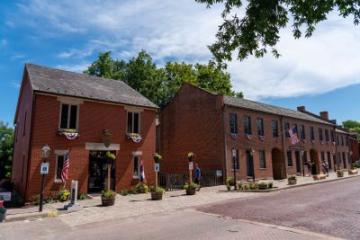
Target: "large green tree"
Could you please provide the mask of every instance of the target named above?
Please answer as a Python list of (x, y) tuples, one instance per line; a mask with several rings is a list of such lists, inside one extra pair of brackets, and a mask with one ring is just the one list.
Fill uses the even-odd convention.
[[(360, 122), (358, 121), (352, 120), (348, 120), (343, 122), (343, 127), (349, 129), (350, 132), (354, 132), (360, 134)], [(358, 137), (359, 138), (360, 140), (360, 137)]]
[(227, 95), (242, 97), (242, 93), (237, 93), (233, 91), (230, 79), (230, 75), (222, 69), (219, 68), (214, 64), (210, 62), (207, 64), (188, 64), (184, 62), (168, 62), (162, 67), (157, 67), (152, 58), (148, 52), (142, 51), (128, 61), (112, 59), (110, 52), (100, 53), (98, 59), (93, 62), (85, 72), (89, 74), (123, 81), (149, 99), (160, 106), (163, 106), (169, 102), (184, 82), (188, 82), (207, 90), (217, 93)]
[(0, 179), (7, 178), (11, 177), (11, 171), (13, 152), (13, 145), (14, 133), (13, 128), (10, 127), (6, 124), (0, 121)]
[(317, 24), (322, 21), (326, 20), (330, 12), (337, 11), (340, 16), (345, 17), (352, 16), (355, 25), (359, 24), (360, 12), (360, 0), (245, 0), (194, 0), (197, 2), (207, 4), (208, 8), (216, 4), (223, 4), (224, 6), (222, 13), (223, 22), (218, 29), (216, 42), (209, 47), (215, 58), (218, 63), (223, 63), (232, 59), (234, 53), (240, 61), (251, 55), (261, 57), (270, 50), (275, 57), (279, 56), (276, 46), (280, 38), (280, 30), (286, 27), (289, 21), (291, 22), (293, 35), (296, 38), (300, 38), (305, 31), (305, 37), (310, 37), (314, 31)]

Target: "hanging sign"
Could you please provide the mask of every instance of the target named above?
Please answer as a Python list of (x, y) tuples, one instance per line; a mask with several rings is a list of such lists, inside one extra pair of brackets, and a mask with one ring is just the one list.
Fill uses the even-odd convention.
[(155, 163), (154, 166), (154, 170), (155, 172), (159, 172), (160, 170), (160, 164), (159, 163)]
[(41, 175), (45, 175), (49, 173), (49, 163), (47, 162), (43, 162), (42, 164), (41, 162), (40, 173)]
[(193, 162), (189, 162), (189, 170), (193, 170), (194, 168)]

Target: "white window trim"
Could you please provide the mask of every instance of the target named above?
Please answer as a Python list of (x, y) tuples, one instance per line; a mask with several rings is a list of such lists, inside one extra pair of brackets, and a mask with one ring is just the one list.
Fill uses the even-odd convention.
[(66, 102), (60, 102), (59, 118), (58, 129), (61, 130), (65, 130), (70, 128), (61, 128), (61, 124), (62, 110), (63, 105), (69, 105), (68, 112), (67, 126), (69, 127), (70, 125), (70, 118), (71, 106), (77, 106), (77, 111), (76, 126), (75, 130), (79, 131), (78, 130), (79, 126), (80, 104), (75, 104), (75, 102), (71, 103), (64, 101)]
[[(131, 113), (131, 114), (138, 113), (139, 117), (138, 115), (138, 131), (140, 135), (141, 133), (141, 121), (142, 115), (140, 111), (127, 111), (126, 114), (126, 133), (129, 134), (133, 133), (134, 132), (129, 132), (128, 125), (128, 114)], [(134, 122), (134, 117), (132, 117), (132, 131), (134, 126), (133, 124)]]
[(58, 162), (58, 157), (60, 156), (64, 156), (69, 153), (69, 150), (55, 150), (54, 152), (56, 156), (55, 167), (54, 182), (57, 183), (62, 183), (62, 179), (57, 178), (57, 174)]

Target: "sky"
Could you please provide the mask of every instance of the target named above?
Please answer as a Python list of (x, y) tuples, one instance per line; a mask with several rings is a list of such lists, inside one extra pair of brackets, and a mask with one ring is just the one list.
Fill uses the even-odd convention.
[[(72, 71), (81, 72), (103, 51), (111, 51), (114, 58), (127, 60), (143, 49), (150, 53), (157, 64), (161, 65), (169, 60), (206, 63), (212, 56), (207, 46), (214, 42), (218, 26), (222, 20), (220, 14), (223, 6), (219, 4), (210, 9), (194, 0), (75, 0), (1, 0), (0, 5), (0, 120), (12, 123), (25, 62), (29, 62)], [(242, 91), (247, 98), (294, 109), (298, 106), (305, 105), (308, 110), (316, 113), (325, 110), (329, 111), (330, 117), (337, 119), (339, 123), (348, 119), (360, 120), (360, 109), (357, 105), (360, 101), (360, 35), (359, 26), (354, 26), (351, 18), (343, 19), (334, 12), (329, 15), (328, 20), (320, 24), (311, 38), (294, 40), (290, 25), (281, 31), (281, 39), (277, 46), (281, 56), (278, 60), (270, 54), (261, 59), (251, 57), (241, 62), (235, 59), (230, 63), (228, 68), (235, 91)], [(237, 14), (243, 14), (241, 8)]]

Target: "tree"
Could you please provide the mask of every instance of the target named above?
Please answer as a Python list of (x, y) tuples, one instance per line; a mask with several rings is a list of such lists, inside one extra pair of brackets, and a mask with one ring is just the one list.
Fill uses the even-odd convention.
[(0, 121), (0, 179), (7, 178), (11, 177), (11, 171), (13, 152), (13, 145), (14, 133), (13, 128), (10, 127), (6, 124)]
[[(343, 127), (347, 129), (349, 129), (350, 132), (354, 132), (360, 134), (360, 122), (358, 121), (352, 120), (348, 120), (343, 122)], [(358, 138), (360, 138), (359, 136)]]
[(190, 83), (210, 91), (221, 94), (235, 96), (242, 96), (242, 93), (233, 92), (229, 74), (212, 63), (204, 64), (188, 64), (184, 62), (167, 62), (164, 67), (158, 68), (150, 55), (144, 51), (140, 51), (137, 56), (132, 58), (127, 62), (120, 60), (115, 60), (111, 58), (111, 52), (100, 53), (98, 59), (93, 62), (84, 73), (123, 81), (149, 99), (161, 107), (167, 104), (173, 97), (184, 82)]
[[(209, 8), (214, 5), (220, 3), (225, 4), (222, 13), (223, 22), (219, 27), (216, 35), (217, 41), (209, 47), (215, 59), (218, 63), (222, 64), (226, 61), (231, 61), (234, 52), (236, 51), (236, 56), (240, 61), (251, 55), (258, 57), (262, 57), (270, 50), (275, 57), (281, 56), (275, 47), (280, 38), (280, 29), (285, 28), (289, 21), (292, 20), (292, 28), (293, 36), (297, 39), (303, 35), (303, 29), (305, 29), (305, 37), (311, 37), (318, 23), (327, 19), (327, 15), (332, 11), (337, 10), (340, 16), (345, 17), (352, 16), (355, 25), (359, 24), (360, 14), (360, 1), (356, 0), (305, 0), (301, 1), (297, 0), (249, 0), (245, 1), (239, 0), (194, 0), (197, 2), (206, 4)], [(244, 8), (245, 13), (239, 13), (241, 17), (236, 13), (243, 7), (243, 1), (247, 4)]]

